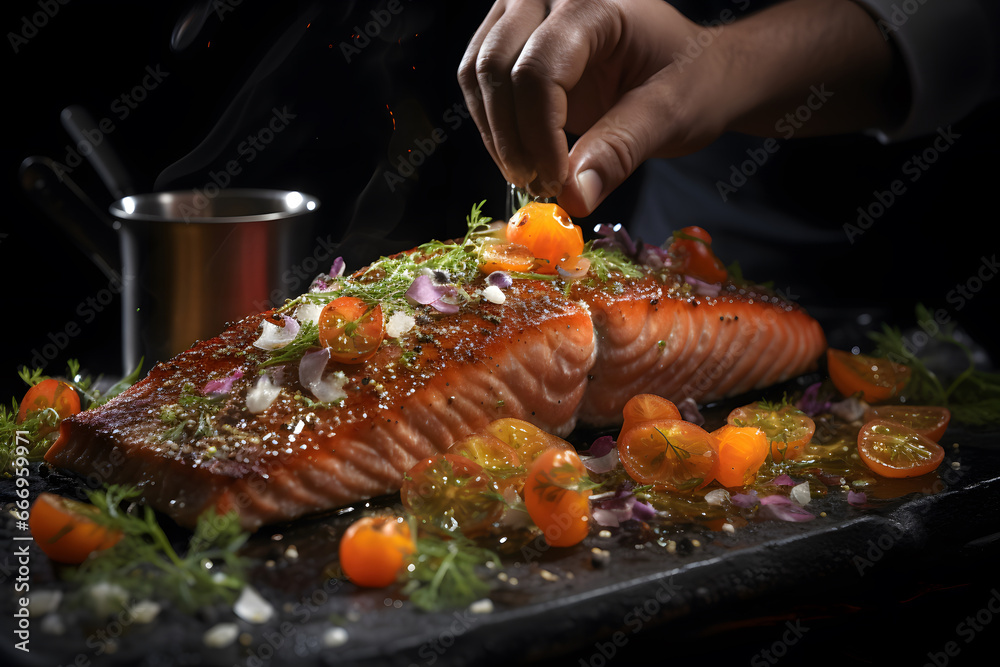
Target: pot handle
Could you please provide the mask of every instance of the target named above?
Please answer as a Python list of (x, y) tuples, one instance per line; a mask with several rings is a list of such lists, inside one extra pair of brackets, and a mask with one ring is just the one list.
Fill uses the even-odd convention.
[(87, 158), (112, 196), (112, 201), (134, 194), (135, 190), (127, 171), (122, 162), (111, 146), (105, 133), (94, 120), (90, 113), (80, 105), (70, 105), (61, 111), (60, 118), (64, 128), (77, 146), (86, 145), (90, 148), (85, 154)]
[(120, 266), (120, 253), (116, 236), (113, 232), (120, 225), (100, 210), (68, 175), (61, 173), (52, 159), (42, 156), (32, 156), (23, 160), (19, 169), (19, 179), (27, 196), (38, 205), (57, 226), (73, 240), (110, 281), (121, 281), (121, 274), (115, 267)]

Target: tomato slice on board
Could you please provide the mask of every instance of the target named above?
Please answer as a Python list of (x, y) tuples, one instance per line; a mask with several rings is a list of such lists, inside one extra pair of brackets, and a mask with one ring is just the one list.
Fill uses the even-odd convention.
[(662, 419), (682, 419), (682, 416), (675, 404), (670, 400), (654, 394), (638, 394), (628, 400), (623, 409), (623, 430), (640, 423)]
[(16, 423), (21, 424), (31, 413), (51, 408), (57, 412), (57, 423), (50, 425), (42, 425), (38, 431), (38, 436), (44, 436), (58, 429), (58, 422), (80, 411), (81, 405), (79, 396), (75, 389), (68, 383), (52, 378), (48, 378), (32, 386), (26, 393), (20, 403)]
[(774, 405), (759, 401), (735, 409), (727, 416), (727, 423), (736, 426), (753, 426), (762, 430), (771, 444), (771, 454), (774, 461), (780, 462), (786, 459), (793, 460), (799, 458), (815, 433), (815, 421), (793, 405), (787, 404)]
[(482, 272), (488, 274), (495, 271), (528, 272), (534, 267), (536, 260), (534, 254), (526, 246), (518, 244), (505, 242), (489, 242), (482, 245), (479, 252), (479, 267)]
[(468, 436), (456, 442), (449, 447), (447, 453), (463, 456), (475, 462), (488, 472), (496, 483), (502, 493), (506, 488), (512, 487), (520, 493), (524, 483), (526, 471), (521, 463), (521, 459), (512, 447), (490, 433), (476, 433)]
[(726, 488), (739, 487), (752, 484), (756, 477), (756, 473), (766, 460), (770, 447), (767, 437), (761, 429), (752, 426), (738, 427), (727, 424), (712, 432), (715, 437), (719, 460), (715, 479)]
[(384, 321), (383, 312), (380, 304), (371, 307), (361, 299), (349, 296), (343, 296), (329, 302), (321, 311), (318, 322), (319, 332), (319, 341), (322, 346), (330, 348), (332, 360), (344, 363), (360, 363), (368, 359), (376, 352), (384, 337)]
[(460, 531), (469, 537), (485, 532), (493, 521), (499, 518), (504, 508), (498, 486), (480, 465), (468, 458), (445, 452), (420, 461), (405, 474), (401, 490), (401, 503), (406, 510), (429, 527), (449, 532)]
[(845, 396), (849, 397), (860, 393), (865, 401), (869, 403), (883, 402), (899, 394), (904, 388), (909, 379), (911, 372), (907, 366), (895, 363), (888, 359), (827, 348), (827, 365), (830, 378), (837, 390)]
[(702, 228), (695, 226), (688, 226), (675, 233), (670, 249), (676, 261), (675, 270), (680, 273), (685, 274), (709, 283), (719, 283), (725, 281), (728, 277), (728, 271), (722, 262), (716, 256), (711, 247), (711, 236)]
[(718, 460), (714, 437), (699, 426), (683, 420), (658, 420), (638, 424), (622, 433), (617, 443), (620, 459), (627, 473), (636, 481), (676, 491), (687, 491), (703, 487), (715, 478)]
[(38, 496), (31, 508), (28, 521), (30, 530), (36, 544), (54, 561), (67, 564), (80, 564), (92, 553), (110, 548), (120, 541), (122, 533), (100, 524), (95, 518), (99, 512), (94, 506), (44, 491)]
[(944, 451), (941, 446), (910, 428), (888, 420), (876, 419), (865, 424), (859, 432), (858, 439), (858, 448), (861, 459), (872, 471), (884, 477), (897, 478), (914, 477), (933, 472), (943, 460)]
[(523, 465), (527, 466), (543, 452), (551, 448), (575, 450), (574, 446), (565, 440), (547, 432), (531, 423), (517, 418), (502, 418), (492, 421), (485, 430), (513, 448), (519, 457)]
[(387, 586), (396, 581), (404, 566), (407, 556), (415, 552), (415, 546), (408, 523), (401, 518), (392, 516), (370, 516), (361, 518), (350, 525), (340, 541), (339, 548), (340, 565), (345, 575), (358, 586), (379, 588)]
[(507, 228), (507, 242), (526, 246), (534, 257), (542, 261), (535, 271), (545, 274), (555, 274), (561, 262), (574, 258), (581, 254), (584, 248), (582, 229), (573, 223), (570, 216), (555, 203), (529, 202), (510, 218)]
[(546, 541), (551, 546), (564, 547), (579, 544), (590, 532), (590, 488), (582, 488), (582, 483), (589, 479), (581, 460), (574, 451), (559, 449), (549, 449), (537, 457), (530, 467), (524, 489), (524, 503), (529, 516), (542, 531)]
[(865, 422), (877, 419), (883, 419), (895, 422), (912, 429), (931, 440), (935, 442), (940, 441), (947, 429), (950, 419), (950, 411), (946, 408), (938, 406), (896, 405), (870, 406), (865, 413)]

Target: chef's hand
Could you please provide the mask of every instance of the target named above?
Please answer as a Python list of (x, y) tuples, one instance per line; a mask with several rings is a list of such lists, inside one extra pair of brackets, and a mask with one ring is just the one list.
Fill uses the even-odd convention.
[[(792, 0), (736, 21), (735, 10), (710, 27), (692, 23), (664, 0), (497, 0), (470, 42), (457, 74), (465, 99), (488, 150), (508, 181), (538, 196), (559, 196), (560, 204), (573, 216), (586, 216), (648, 157), (679, 157), (704, 147), (729, 130), (765, 136), (783, 136), (791, 126), (798, 136), (848, 132), (893, 122), (906, 102), (888, 82), (904, 80), (893, 74), (894, 54), (873, 19), (851, 0)], [(810, 112), (808, 122), (799, 122), (794, 114), (804, 104)], [(570, 152), (566, 132), (579, 136)], [(791, 112), (791, 125), (782, 123)]]

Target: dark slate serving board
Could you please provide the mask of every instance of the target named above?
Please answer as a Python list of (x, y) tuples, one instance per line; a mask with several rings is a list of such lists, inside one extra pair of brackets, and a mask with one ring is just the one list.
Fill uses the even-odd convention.
[[(396, 590), (360, 590), (332, 574), (338, 536), (364, 507), (269, 529), (255, 535), (245, 549), (255, 564), (250, 583), (277, 609), (273, 620), (259, 626), (236, 619), (226, 604), (188, 616), (166, 605), (152, 624), (133, 623), (127, 614), (101, 619), (65, 614), (62, 634), (44, 632), (41, 618), (30, 619), (30, 654), (15, 649), (16, 560), (14, 519), (5, 513), (0, 652), (4, 664), (43, 665), (93, 664), (158, 666), (275, 665), (464, 665), (545, 663), (601, 666), (657, 651), (670, 658), (688, 657), (764, 665), (788, 656), (821, 664), (836, 656), (892, 659), (910, 655), (912, 665), (972, 658), (972, 651), (994, 647), (1000, 625), (983, 624), (1000, 578), (992, 572), (1000, 531), (1000, 448), (996, 433), (950, 430), (942, 442), (956, 442), (936, 475), (915, 481), (912, 493), (864, 508), (850, 507), (838, 488), (808, 506), (827, 515), (806, 523), (754, 522), (729, 534), (697, 527), (675, 528), (660, 536), (632, 521), (602, 537), (595, 530), (579, 547), (547, 550), (541, 542), (503, 558), (507, 582), (496, 582), (491, 613), (474, 613), (466, 608), (431, 614), (413, 608)], [(31, 544), (30, 591), (61, 587), (51, 563)], [(225, 648), (207, 648), (202, 634), (218, 622), (237, 622), (240, 638)], [(66, 490), (74, 479), (34, 466), (31, 491)], [(608, 564), (595, 564), (591, 549), (596, 547), (610, 552)], [(3, 503), (13, 501), (13, 484), (3, 483)], [(980, 612), (977, 631), (959, 624)], [(399, 502), (390, 496), (372, 504)], [(881, 643), (858, 644), (864, 637)]]

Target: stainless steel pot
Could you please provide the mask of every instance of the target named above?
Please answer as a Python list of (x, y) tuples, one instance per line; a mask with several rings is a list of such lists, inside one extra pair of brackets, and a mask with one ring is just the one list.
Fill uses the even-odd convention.
[(320, 203), (316, 197), (295, 191), (260, 189), (220, 189), (210, 196), (201, 190), (166, 192), (127, 196), (114, 202), (108, 210), (120, 224), (123, 325), (123, 368), (133, 369), (142, 356), (145, 369), (182, 351), (195, 342), (219, 334), (228, 323), (276, 305), (308, 289), (307, 277), (328, 268), (333, 259), (322, 240), (316, 214)]

